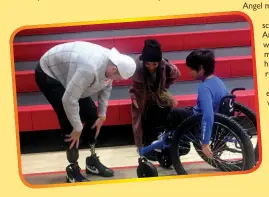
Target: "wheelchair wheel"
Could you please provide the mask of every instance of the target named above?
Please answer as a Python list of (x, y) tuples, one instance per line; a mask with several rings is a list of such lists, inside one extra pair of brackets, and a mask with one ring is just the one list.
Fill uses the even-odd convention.
[[(246, 106), (243, 105), (239, 103), (234, 103), (234, 115), (237, 115), (233, 117), (232, 118), (245, 129), (251, 140), (253, 136), (257, 135), (257, 131), (256, 114), (250, 109)], [(199, 152), (199, 147), (194, 146), (199, 155), (207, 162), (214, 167), (219, 168), (217, 164), (211, 160), (209, 160), (200, 150)], [(258, 150), (258, 143), (257, 141), (255, 147), (254, 145), (255, 164), (256, 164), (259, 159)], [(241, 162), (240, 159), (237, 163), (239, 164)]]
[[(219, 114), (215, 114), (214, 119), (214, 124), (212, 132), (212, 138), (211, 149), (213, 153), (213, 158), (211, 159), (205, 157), (202, 153), (201, 148), (202, 144), (201, 139), (201, 126), (202, 114), (198, 114), (192, 116), (188, 118), (179, 125), (176, 130), (172, 143), (171, 150), (172, 160), (173, 166), (177, 174), (188, 174), (181, 160), (182, 155), (180, 155), (179, 149), (183, 143), (189, 143), (191, 142), (200, 156), (212, 166), (212, 162), (218, 170), (227, 171), (242, 171), (251, 169), (254, 165), (254, 152), (252, 144), (248, 135), (244, 128), (232, 119), (230, 119), (226, 116)], [(243, 157), (239, 163), (237, 158), (235, 161), (225, 161), (221, 159), (219, 153), (223, 152), (227, 148), (223, 142), (225, 137), (230, 138), (235, 138), (235, 141), (241, 146), (242, 150), (240, 153), (242, 152)], [(221, 130), (215, 129), (220, 127), (224, 127)], [(200, 127), (198, 130), (196, 127), (198, 124)]]
[[(234, 120), (247, 130), (248, 135), (249, 135), (251, 139), (253, 136), (257, 136), (257, 126), (256, 115), (251, 109), (246, 106), (242, 104), (234, 102), (234, 111), (239, 115), (235, 117), (234, 116)], [(258, 150), (258, 141), (257, 139), (256, 144), (254, 149), (255, 155), (255, 161), (256, 163), (259, 159)], [(241, 115), (242, 113), (245, 117), (243, 119)]]
[(144, 159), (140, 159), (142, 160), (139, 160), (139, 164), (137, 168), (137, 177), (139, 178), (154, 177), (158, 177), (158, 172), (156, 168), (153, 164), (149, 162)]
[(164, 149), (166, 150), (162, 150), (162, 152), (158, 152), (157, 155), (157, 161), (159, 162), (160, 166), (167, 169), (171, 167), (172, 165), (172, 161), (169, 149)]

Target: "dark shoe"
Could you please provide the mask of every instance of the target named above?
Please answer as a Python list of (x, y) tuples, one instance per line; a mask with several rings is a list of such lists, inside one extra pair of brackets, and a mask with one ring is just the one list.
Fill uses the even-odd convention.
[(110, 177), (114, 176), (114, 172), (113, 170), (108, 168), (101, 163), (98, 156), (95, 154), (92, 155), (86, 158), (86, 172), (87, 174), (91, 174), (106, 177)]
[(75, 164), (71, 164), (66, 167), (66, 174), (67, 172), (66, 178), (68, 183), (81, 182), (86, 182), (90, 181), (81, 174), (81, 170), (78, 164), (77, 163)]

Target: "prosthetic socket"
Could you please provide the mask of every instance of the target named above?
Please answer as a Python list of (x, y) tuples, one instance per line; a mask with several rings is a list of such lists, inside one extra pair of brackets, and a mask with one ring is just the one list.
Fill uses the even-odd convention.
[[(73, 164), (77, 163), (77, 161), (79, 157), (79, 151), (76, 147), (75, 145), (71, 148), (73, 149), (69, 149), (68, 147), (67, 154), (67, 158), (68, 162)], [(91, 155), (95, 155), (95, 148), (96, 140), (94, 140), (93, 144), (88, 145), (90, 146), (90, 149)]]

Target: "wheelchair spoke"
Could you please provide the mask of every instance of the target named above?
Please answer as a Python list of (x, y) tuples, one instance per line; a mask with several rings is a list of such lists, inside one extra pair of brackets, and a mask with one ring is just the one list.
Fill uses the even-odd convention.
[[(216, 163), (217, 165), (221, 165), (224, 170), (222, 170), (227, 172), (231, 170), (232, 169), (228, 167), (230, 166), (228, 166), (224, 163), (220, 161), (216, 160), (218, 159), (214, 160), (219, 162), (217, 162)], [(227, 169), (228, 169), (228, 170), (227, 171)]]
[(197, 142), (197, 140), (190, 141), (192, 142), (192, 143), (197, 145), (200, 146), (200, 143)]
[(185, 141), (181, 140), (180, 139), (180, 143), (179, 146), (180, 150), (185, 150), (189, 149), (185, 146), (183, 145), (188, 145), (189, 143)]
[(218, 139), (215, 138), (217, 138), (217, 134), (219, 130), (218, 131), (219, 126), (217, 125), (216, 133), (214, 137), (214, 139), (212, 143), (213, 143), (214, 143), (214, 144), (212, 148), (213, 151), (215, 148), (215, 143), (214, 142)]
[(211, 151), (214, 153), (216, 152), (217, 153), (221, 152), (222, 154), (226, 147), (226, 144), (224, 143), (220, 144), (222, 143), (218, 143), (221, 145), (217, 146), (219, 147)]
[[(229, 162), (225, 161), (225, 163), (220, 161), (219, 163), (223, 168), (224, 169), (228, 172), (229, 171), (233, 171), (233, 167), (232, 169), (228, 164), (232, 164), (232, 162)], [(235, 167), (239, 170), (240, 170), (240, 167), (235, 165), (232, 166)]]
[(218, 140), (215, 144), (214, 150), (213, 148), (212, 151), (215, 152), (221, 152), (219, 151), (224, 149), (222, 148), (226, 146), (226, 145), (225, 141), (224, 143), (223, 140)]
[(247, 125), (252, 124), (252, 127), (251, 127), (246, 130), (251, 129), (256, 129), (256, 127), (251, 123), (249, 122), (251, 122), (246, 115), (244, 115), (244, 119), (240, 121), (237, 121), (237, 119), (233, 118), (234, 119), (241, 125), (245, 125), (244, 123), (246, 122), (246, 126)]
[[(251, 136), (249, 137), (256, 136), (257, 134), (257, 129), (255, 123), (253, 123), (253, 119), (255, 119), (255, 115), (252, 115), (251, 111), (249, 112), (247, 111), (249, 110), (245, 109), (247, 113), (249, 113), (251, 114), (247, 114), (241, 111), (241, 109), (237, 109), (239, 110), (236, 110), (236, 113), (234, 117), (232, 117), (232, 118), (247, 130), (249, 135)], [(242, 118), (243, 117), (245, 118)]]
[(227, 150), (234, 153), (242, 153), (242, 151), (237, 151), (237, 150), (230, 148), (225, 149)]

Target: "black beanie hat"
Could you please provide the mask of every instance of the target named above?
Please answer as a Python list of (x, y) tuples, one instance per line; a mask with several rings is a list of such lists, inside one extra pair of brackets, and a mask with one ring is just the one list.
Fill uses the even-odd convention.
[(144, 41), (144, 47), (142, 51), (142, 54), (140, 59), (143, 61), (154, 62), (158, 62), (162, 61), (162, 55), (161, 46), (159, 42), (157, 40), (153, 39), (148, 39)]

